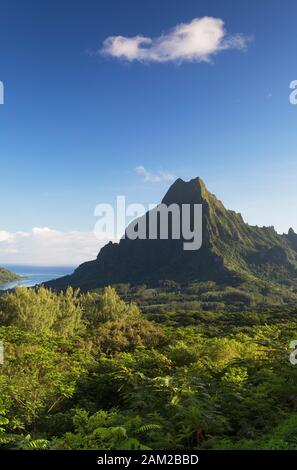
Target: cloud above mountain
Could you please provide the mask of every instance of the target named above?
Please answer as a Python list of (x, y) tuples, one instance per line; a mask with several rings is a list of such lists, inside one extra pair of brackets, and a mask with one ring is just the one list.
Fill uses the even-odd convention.
[(98, 241), (93, 232), (88, 232), (72, 231), (64, 232), (51, 229), (47, 227), (36, 227), (29, 231), (9, 232), (4, 230), (0, 231), (0, 263), (5, 264), (56, 265), (76, 265), (96, 257), (100, 249), (109, 240), (102, 240)]
[(205, 17), (193, 19), (191, 22), (179, 24), (167, 32), (155, 38), (147, 37), (140, 34), (134, 37), (116, 36), (111, 36), (105, 39), (101, 52), (105, 55), (131, 62), (138, 61), (146, 63), (151, 62), (159, 63), (174, 62), (209, 62), (212, 56), (224, 50), (233, 49), (243, 50), (247, 47), (248, 39), (244, 34), (228, 34), (224, 26), (224, 22), (221, 18)]
[(165, 182), (171, 182), (176, 178), (173, 174), (161, 171), (157, 173), (153, 173), (149, 171), (143, 166), (138, 166), (133, 170), (139, 175), (143, 177), (143, 181), (146, 182), (156, 183)]

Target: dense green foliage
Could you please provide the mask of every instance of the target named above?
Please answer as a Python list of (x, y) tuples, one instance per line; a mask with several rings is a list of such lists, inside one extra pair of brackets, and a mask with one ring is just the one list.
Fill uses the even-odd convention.
[(297, 367), (289, 362), (289, 342), (297, 338), (297, 317), (293, 310), (282, 311), (276, 303), (269, 313), (262, 308), (253, 311), (255, 293), (220, 288), (212, 283), (195, 283), (182, 290), (176, 282), (166, 281), (157, 289), (119, 285), (114, 289), (109, 287), (97, 292), (82, 294), (69, 288), (65, 293), (55, 293), (43, 288), (33, 289), (19, 288), (0, 297), (0, 339), (5, 345), (5, 362), (0, 368), (0, 449), (220, 449), (297, 449), (296, 429), (297, 423)]

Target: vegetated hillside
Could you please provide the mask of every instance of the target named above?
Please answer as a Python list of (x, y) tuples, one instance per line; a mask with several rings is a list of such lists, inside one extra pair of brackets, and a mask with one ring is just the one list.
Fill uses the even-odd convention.
[(21, 278), (21, 277), (10, 271), (4, 268), (1, 268), (0, 266), (0, 284), (2, 284), (19, 279)]
[[(154, 287), (161, 280), (173, 280), (181, 283), (213, 281), (220, 284), (235, 286), (248, 282), (256, 283), (263, 292), (272, 286), (282, 286), (292, 293), (297, 287), (297, 236), (291, 228), (288, 234), (279, 235), (273, 227), (260, 227), (247, 225), (239, 213), (227, 209), (214, 195), (209, 192), (200, 177), (187, 182), (179, 179), (172, 185), (162, 201), (165, 205), (178, 204), (203, 204), (203, 243), (201, 249), (194, 251), (183, 251), (183, 240), (141, 239), (132, 240), (125, 238), (118, 243), (109, 243), (101, 249), (96, 260), (85, 263), (78, 267), (72, 275), (50, 282), (47, 286), (56, 289), (64, 289), (68, 286), (79, 287), (84, 291), (116, 283), (130, 283), (134, 285), (147, 284)], [(147, 213), (144, 217), (149, 218)]]
[(31, 289), (22, 287), (0, 296), (0, 339), (5, 345), (5, 361), (0, 367), (0, 450), (11, 449), (103, 450), (170, 449), (297, 449), (296, 437), (297, 415), (297, 368), (289, 361), (290, 341), (296, 340), (297, 322), (296, 310), (261, 314), (232, 312), (228, 315), (200, 312), (196, 326), (171, 326), (171, 319), (162, 318), (163, 325), (147, 319), (135, 304), (122, 301), (112, 287), (103, 288), (100, 292), (81, 294), (69, 288), (66, 292), (58, 293), (43, 288)]

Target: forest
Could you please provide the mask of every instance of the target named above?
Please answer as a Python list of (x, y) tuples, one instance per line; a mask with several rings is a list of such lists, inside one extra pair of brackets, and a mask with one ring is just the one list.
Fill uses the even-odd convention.
[(0, 368), (0, 449), (30, 450), (151, 449), (297, 449), (297, 367), (290, 362), (290, 342), (297, 339), (297, 320), (295, 306), (278, 298), (273, 291), (264, 300), (256, 290), (219, 287), (213, 282), (181, 286), (172, 281), (167, 281), (152, 289), (145, 286), (116, 285), (85, 293), (69, 288), (61, 293), (42, 287), (31, 289), (21, 287), (0, 296), (0, 340), (4, 346), (4, 361)]

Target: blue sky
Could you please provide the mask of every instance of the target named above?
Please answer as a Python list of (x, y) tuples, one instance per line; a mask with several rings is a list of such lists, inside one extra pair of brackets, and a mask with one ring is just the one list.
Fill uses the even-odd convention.
[[(0, 78), (5, 88), (5, 104), (0, 106), (0, 148), (1, 162), (0, 185), (1, 211), (0, 222), (0, 262), (47, 264), (51, 262), (60, 263), (79, 262), (97, 253), (97, 245), (90, 235), (95, 224), (94, 211), (96, 204), (106, 202), (114, 203), (117, 195), (126, 195), (128, 202), (151, 203), (159, 201), (169, 185), (168, 178), (145, 178), (134, 168), (142, 166), (153, 175), (164, 173), (188, 179), (199, 175), (226, 206), (241, 212), (250, 224), (273, 225), (280, 231), (287, 231), (291, 225), (296, 229), (297, 177), (296, 139), (297, 107), (289, 103), (289, 83), (297, 77), (295, 48), (297, 37), (296, 21), (297, 5), (294, 0), (253, 0), (245, 3), (232, 0), (136, 0), (36, 1), (4, 0), (1, 5), (0, 48)], [(246, 44), (245, 48), (231, 47), (208, 57), (209, 62), (197, 60), (126, 60), (99, 53), (105, 40), (112, 36), (134, 37), (141, 35), (154, 40), (176, 27), (206, 16), (223, 20), (229, 38), (236, 38), (239, 33)], [(50, 235), (41, 243), (36, 237), (46, 226)], [(56, 255), (47, 246), (57, 247), (64, 256)]]

